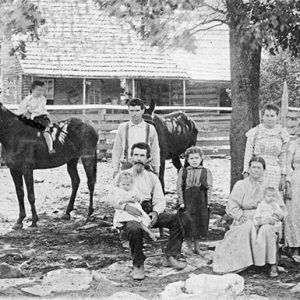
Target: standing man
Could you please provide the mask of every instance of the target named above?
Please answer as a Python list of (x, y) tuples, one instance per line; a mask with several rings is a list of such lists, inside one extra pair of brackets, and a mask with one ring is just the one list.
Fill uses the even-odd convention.
[[(181, 253), (181, 249), (183, 240), (183, 235), (177, 214), (164, 213), (166, 202), (159, 179), (153, 172), (145, 169), (146, 164), (150, 157), (150, 146), (142, 142), (133, 145), (131, 149), (131, 159), (133, 166), (127, 171), (132, 173), (134, 185), (141, 197), (141, 204), (143, 209), (149, 216), (151, 220), (150, 226), (156, 228), (169, 228), (169, 239), (165, 251), (168, 266), (170, 266), (176, 269), (183, 269), (186, 265), (186, 263), (176, 259), (175, 256)], [(144, 269), (144, 262), (146, 257), (143, 252), (143, 230), (140, 223), (136, 221), (129, 221), (124, 223), (122, 230), (128, 240), (133, 260), (133, 279), (137, 280), (141, 280), (145, 278)], [(112, 202), (112, 206), (118, 209), (123, 209), (130, 214), (134, 216), (140, 216), (141, 212), (136, 208), (129, 204), (124, 204), (118, 205)], [(116, 180), (117, 182), (119, 174), (117, 175)]]
[(132, 163), (130, 161), (130, 150), (133, 144), (141, 142), (144, 142), (149, 145), (152, 160), (151, 163), (154, 172), (158, 175), (160, 166), (160, 150), (158, 140), (158, 136), (154, 126), (145, 122), (142, 117), (145, 110), (145, 106), (143, 100), (137, 98), (133, 98), (128, 103), (128, 110), (130, 118), (130, 121), (122, 123), (119, 127), (116, 136), (112, 152), (112, 161), (114, 172), (114, 177), (118, 173), (121, 163), (121, 169), (126, 169), (132, 166)]

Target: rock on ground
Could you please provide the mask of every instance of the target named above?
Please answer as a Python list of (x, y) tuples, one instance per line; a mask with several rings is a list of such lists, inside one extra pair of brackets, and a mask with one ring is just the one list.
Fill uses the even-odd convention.
[(22, 276), (21, 270), (17, 267), (12, 266), (6, 263), (1, 263), (0, 266), (0, 279), (11, 278), (18, 278)]
[(74, 269), (61, 269), (49, 272), (45, 276), (42, 281), (41, 284), (30, 287), (24, 288), (22, 290), (28, 293), (39, 296), (45, 296), (49, 295), (53, 292), (61, 292), (78, 291), (88, 289), (93, 279), (93, 275), (91, 271), (85, 269), (79, 268)]
[(222, 297), (227, 300), (227, 297), (235, 297), (243, 292), (244, 288), (244, 278), (236, 274), (227, 274), (222, 276), (218, 275), (211, 275), (203, 274), (197, 275), (191, 274), (190, 278), (185, 281), (186, 282), (181, 281), (169, 284), (161, 294), (161, 300), (188, 299), (197, 299), (197, 297), (205, 297), (202, 299), (222, 299)]

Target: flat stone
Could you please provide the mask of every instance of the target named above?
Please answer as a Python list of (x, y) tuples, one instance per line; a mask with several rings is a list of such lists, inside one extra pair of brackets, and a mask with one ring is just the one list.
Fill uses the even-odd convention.
[(293, 287), (290, 291), (293, 293), (300, 293), (300, 283), (299, 283)]
[(7, 288), (14, 287), (27, 284), (31, 284), (36, 282), (36, 279), (23, 278), (19, 278), (15, 279), (11, 278), (12, 279), (0, 279), (0, 291), (3, 291), (7, 289)]
[(229, 273), (221, 276), (219, 275), (209, 275), (207, 274), (193, 275), (188, 279), (186, 281), (185, 286), (187, 294), (203, 295), (201, 294), (220, 295), (239, 295), (244, 289), (244, 278), (236, 274)]
[(114, 294), (107, 298), (106, 300), (123, 300), (127, 299), (134, 300), (148, 300), (148, 299), (141, 296), (137, 294), (125, 291), (121, 291)]
[(22, 276), (21, 270), (17, 267), (12, 266), (6, 263), (1, 263), (0, 266), (0, 279), (11, 278), (18, 278)]
[(56, 292), (64, 292), (85, 290), (89, 288), (90, 283), (92, 282), (93, 278), (92, 272), (86, 269), (80, 268), (74, 269), (65, 269), (55, 270), (47, 273), (42, 280), (41, 284), (30, 287), (22, 288), (22, 290), (33, 295), (40, 296), (46, 296)]

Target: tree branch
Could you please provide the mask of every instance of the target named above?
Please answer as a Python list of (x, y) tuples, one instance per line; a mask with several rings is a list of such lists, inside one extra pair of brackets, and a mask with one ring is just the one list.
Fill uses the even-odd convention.
[(211, 5), (205, 2), (204, 1), (203, 6), (204, 6), (209, 8), (216, 12), (221, 14), (225, 15), (228, 13), (224, 10), (222, 10)]
[(194, 34), (198, 32), (205, 31), (209, 30), (216, 27), (221, 26), (224, 24), (222, 23), (217, 23), (219, 24), (215, 24), (205, 28), (200, 28), (197, 30), (192, 32), (192, 34)]
[(216, 19), (209, 19), (211, 20), (206, 20), (199, 23), (193, 27), (189, 29), (191, 32), (197, 28), (203, 25), (208, 25), (208, 24), (217, 22), (220, 24), (215, 24), (208, 27), (202, 28), (197, 30), (196, 32), (199, 31), (204, 31), (210, 29), (214, 27), (220, 26), (224, 24), (228, 24), (224, 21), (226, 20)]

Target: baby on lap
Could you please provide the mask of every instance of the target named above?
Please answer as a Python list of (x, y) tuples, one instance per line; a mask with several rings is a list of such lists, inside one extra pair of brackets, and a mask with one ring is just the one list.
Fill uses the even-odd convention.
[[(263, 192), (263, 197), (262, 201), (258, 205), (254, 217), (254, 223), (257, 228), (265, 224), (271, 224), (275, 227), (275, 231), (279, 232), (281, 227), (281, 222), (287, 214), (284, 204), (279, 202), (280, 199), (277, 190), (273, 187), (266, 187)], [(270, 219), (272, 219), (270, 223)]]
[[(151, 222), (150, 218), (142, 208), (141, 203), (140, 205), (141, 199), (138, 192), (134, 187), (132, 175), (128, 171), (124, 171), (119, 174), (116, 184), (112, 192), (112, 199), (110, 199), (114, 202), (115, 212), (113, 222), (115, 228), (119, 228), (123, 226), (125, 222), (132, 221), (136, 221), (140, 223), (143, 230), (152, 240), (156, 240), (156, 237), (149, 227)], [(127, 204), (139, 210), (141, 214), (140, 216), (134, 216), (126, 211), (124, 209)]]

